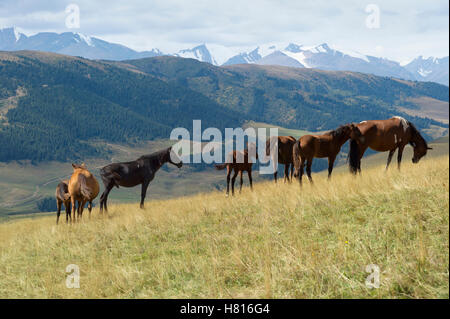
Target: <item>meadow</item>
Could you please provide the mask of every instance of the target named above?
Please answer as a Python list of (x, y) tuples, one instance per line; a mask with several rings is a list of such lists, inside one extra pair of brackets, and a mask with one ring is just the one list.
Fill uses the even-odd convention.
[[(215, 191), (165, 200), (148, 200), (145, 210), (140, 210), (137, 203), (112, 205), (108, 214), (102, 216), (95, 207), (90, 219), (86, 211), (81, 224), (55, 226), (55, 215), (8, 221), (0, 224), (0, 298), (332, 298), (449, 298), (449, 154), (436, 157), (427, 157), (417, 164), (412, 164), (409, 156), (405, 158), (400, 173), (393, 164), (387, 173), (379, 163), (365, 168), (361, 176), (353, 176), (343, 169), (338, 169), (329, 182), (323, 173), (314, 174), (315, 185), (305, 182), (301, 190), (298, 183), (289, 184), (268, 182), (256, 182), (253, 193), (245, 186), (242, 193), (227, 199), (223, 192)], [(80, 288), (66, 288), (66, 267), (75, 263), (80, 269)], [(380, 270), (380, 287), (370, 289), (365, 285), (368, 264), (376, 264)]]

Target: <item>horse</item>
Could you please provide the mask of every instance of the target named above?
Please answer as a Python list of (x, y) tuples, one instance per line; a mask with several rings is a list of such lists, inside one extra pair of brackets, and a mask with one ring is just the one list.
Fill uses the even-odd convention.
[[(248, 175), (251, 190), (253, 190), (252, 179), (252, 169), (253, 163), (251, 159), (251, 153), (249, 157), (249, 149), (245, 149), (243, 152), (234, 150), (228, 154), (227, 161), (226, 163), (215, 165), (216, 169), (219, 170), (227, 169), (227, 187), (226, 196), (229, 197), (229, 192), (230, 176), (232, 171), (234, 170), (234, 174), (231, 179), (232, 185), (232, 196), (234, 196), (234, 185), (236, 177), (239, 172), (240, 178), (240, 189), (239, 191), (241, 194), (243, 182), (243, 172), (246, 171)], [(255, 153), (256, 160), (259, 157), (255, 151)]]
[(387, 162), (385, 169), (387, 170), (396, 149), (398, 149), (397, 159), (399, 171), (400, 169), (403, 151), (405, 146), (409, 143), (413, 148), (413, 154), (412, 163), (418, 163), (421, 158), (427, 154), (427, 151), (432, 149), (427, 143), (418, 130), (412, 123), (401, 117), (396, 116), (386, 120), (373, 120), (360, 122), (357, 126), (363, 137), (358, 141), (351, 141), (350, 146), (349, 161), (350, 171), (355, 174), (361, 171), (361, 159), (368, 147), (376, 151), (381, 152), (389, 151)]
[(99, 192), (99, 185), (96, 179), (93, 174), (88, 171), (84, 162), (82, 165), (72, 164), (74, 171), (69, 181), (68, 186), (68, 191), (70, 195), (71, 200), (73, 220), (76, 221), (75, 213), (76, 209), (76, 203), (78, 203), (77, 211), (78, 215), (78, 219), (81, 219), (85, 204), (88, 202), (89, 217), (91, 214), (92, 206), (92, 202), (97, 196)]
[(144, 201), (149, 183), (153, 180), (157, 171), (167, 162), (181, 168), (183, 163), (176, 153), (170, 147), (168, 148), (148, 155), (144, 155), (134, 161), (115, 163), (110, 164), (100, 169), (100, 173), (105, 189), (100, 198), (100, 212), (103, 212), (103, 207), (107, 212), (107, 202), (108, 196), (113, 187), (133, 187), (141, 184), (141, 197), (140, 208), (144, 209)]
[(58, 224), (61, 211), (62, 204), (64, 204), (65, 208), (66, 216), (66, 224), (71, 214), (70, 209), (70, 202), (71, 204), (70, 195), (68, 189), (68, 185), (69, 181), (68, 180), (64, 180), (59, 183), (56, 188), (55, 194), (57, 205), (57, 217), (56, 224)]
[(339, 153), (342, 146), (348, 139), (358, 139), (362, 137), (356, 125), (352, 123), (350, 124), (343, 125), (334, 130), (321, 135), (304, 135), (294, 144), (293, 151), (293, 159), (295, 171), (294, 173), (294, 177), (299, 178), (300, 186), (302, 182), (303, 170), (306, 162), (306, 172), (309, 180), (312, 184), (311, 170), (312, 162), (314, 157), (321, 158), (328, 158), (328, 179), (330, 179), (337, 154)]
[[(284, 164), (284, 182), (292, 180), (293, 170), (294, 170), (293, 159), (293, 152), (292, 154), (293, 147), (296, 142), (295, 138), (291, 136), (271, 136), (266, 142), (266, 156), (271, 155), (273, 157), (277, 149), (278, 152), (278, 164)], [(277, 176), (278, 172), (275, 168), (274, 175), (275, 184), (277, 181)], [(289, 168), (291, 170), (290, 179), (289, 176)]]

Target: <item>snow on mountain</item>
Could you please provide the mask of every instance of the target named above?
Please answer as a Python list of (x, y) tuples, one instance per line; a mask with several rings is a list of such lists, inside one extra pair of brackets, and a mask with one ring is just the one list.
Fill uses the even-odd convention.
[(413, 60), (408, 63), (404, 63), (404, 68), (410, 72), (414, 76), (415, 80), (422, 81), (431, 81), (449, 85), (449, 57), (445, 57), (441, 58), (432, 57), (424, 58), (423, 56), (419, 56)]
[(215, 65), (252, 64), (278, 65), (291, 67), (308, 68), (316, 68), (325, 70), (348, 71), (367, 73), (383, 76), (395, 77), (409, 80), (432, 81), (449, 85), (449, 57), (439, 58), (432, 57), (426, 58), (421, 56), (413, 60), (400, 63), (386, 59), (366, 55), (350, 50), (323, 43), (315, 46), (308, 46), (291, 43), (287, 45), (275, 44), (266, 44), (247, 49), (231, 48), (220, 45), (202, 44), (192, 48), (184, 49), (172, 54), (164, 53), (157, 49), (149, 51), (138, 52), (122, 45), (109, 42), (80, 33), (67, 32), (61, 33), (43, 32), (28, 36), (20, 32), (16, 27), (0, 29), (0, 50), (12, 51), (21, 50), (34, 50), (52, 52), (76, 56), (80, 56), (91, 59), (122, 60), (135, 59), (158, 56), (166, 54), (186, 58), (192, 58)]
[(186, 58), (190, 58), (198, 60), (202, 62), (206, 62), (215, 65), (219, 65), (216, 61), (212, 56), (205, 44), (203, 44), (190, 49), (185, 49), (181, 50), (174, 54), (174, 56), (176, 56)]

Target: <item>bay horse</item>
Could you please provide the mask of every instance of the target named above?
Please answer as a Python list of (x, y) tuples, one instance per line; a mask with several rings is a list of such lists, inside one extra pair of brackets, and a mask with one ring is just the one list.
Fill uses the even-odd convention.
[(105, 189), (100, 198), (100, 212), (103, 212), (103, 207), (107, 212), (107, 201), (109, 193), (114, 186), (118, 187), (133, 187), (141, 184), (141, 195), (140, 208), (144, 209), (144, 201), (149, 183), (153, 180), (157, 171), (167, 162), (181, 168), (183, 163), (176, 153), (170, 147), (168, 148), (148, 155), (144, 155), (134, 161), (115, 163), (110, 164), (100, 169), (100, 173)]
[[(297, 140), (291, 136), (271, 136), (266, 142), (266, 156), (274, 156), (274, 152), (278, 152), (278, 164), (284, 164), (284, 182), (292, 180), (293, 170), (294, 170), (293, 157), (293, 147)], [(276, 184), (277, 180), (278, 170), (275, 169), (274, 174), (274, 179)], [(289, 168), (291, 173), (289, 178)]]
[(357, 126), (363, 137), (358, 141), (353, 141), (350, 143), (349, 164), (351, 173), (361, 172), (361, 159), (368, 147), (376, 151), (381, 152), (389, 151), (386, 167), (386, 171), (397, 148), (398, 150), (397, 160), (398, 164), (398, 169), (400, 169), (403, 151), (406, 145), (409, 144), (413, 147), (413, 154), (412, 163), (418, 163), (421, 158), (427, 154), (427, 150), (433, 149), (428, 147), (427, 143), (418, 130), (412, 123), (401, 117), (396, 116), (386, 120), (373, 120), (360, 122)]
[(328, 179), (330, 179), (337, 154), (339, 153), (342, 146), (348, 139), (359, 139), (361, 136), (359, 130), (354, 123), (343, 125), (334, 130), (321, 135), (304, 135), (294, 144), (293, 151), (293, 159), (295, 171), (294, 173), (294, 177), (299, 178), (300, 185), (302, 182), (303, 171), (306, 162), (306, 172), (309, 180), (312, 184), (311, 170), (312, 162), (314, 157), (321, 158), (328, 158)]
[[(82, 165), (72, 164), (74, 171), (69, 181), (68, 186), (68, 191), (70, 195), (72, 209), (73, 221), (76, 221), (75, 211), (77, 210), (77, 218), (81, 219), (85, 204), (88, 203), (89, 217), (91, 214), (92, 206), (92, 202), (97, 196), (99, 192), (99, 185), (96, 179), (93, 174), (88, 171), (84, 162)], [(78, 204), (78, 207), (75, 205)]]
[(59, 183), (56, 188), (55, 194), (57, 205), (57, 217), (56, 224), (58, 224), (62, 206), (64, 204), (66, 215), (66, 224), (71, 214), (70, 209), (70, 202), (71, 204), (70, 195), (68, 190), (68, 186), (69, 180), (64, 180)]
[[(232, 179), (231, 177), (232, 187), (232, 196), (234, 196), (234, 188), (235, 180), (238, 174), (240, 175), (240, 189), (239, 191), (241, 194), (243, 182), (243, 172), (246, 171), (248, 175), (251, 190), (253, 190), (252, 181), (252, 169), (253, 163), (249, 154), (248, 148), (243, 151), (238, 151), (234, 150), (228, 154), (226, 163), (215, 165), (216, 169), (219, 170), (227, 169), (227, 188), (226, 195), (228, 198), (229, 194), (230, 176), (233, 170), (234, 172)], [(255, 153), (256, 160), (259, 157), (255, 151)]]

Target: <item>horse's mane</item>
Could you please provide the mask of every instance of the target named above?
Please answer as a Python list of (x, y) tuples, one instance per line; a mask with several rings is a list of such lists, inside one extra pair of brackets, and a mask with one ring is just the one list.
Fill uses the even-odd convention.
[(337, 128), (337, 129), (330, 131), (324, 134), (330, 135), (334, 137), (337, 137), (344, 133), (344, 127), (348, 126), (346, 125), (342, 125)]
[(168, 148), (162, 150), (149, 154), (141, 156), (139, 159), (151, 159), (149, 160), (156, 159), (161, 159), (168, 153), (171, 148), (172, 147), (168, 147)]
[[(426, 141), (422, 136), (419, 131), (414, 125), (414, 124), (409, 121), (407, 121), (408, 124), (411, 130), (411, 134), (412, 138), (416, 139), (420, 142), (423, 142), (426, 148), (428, 145)], [(411, 142), (410, 143), (411, 145)]]

